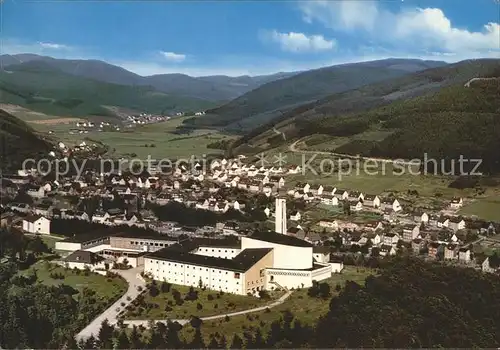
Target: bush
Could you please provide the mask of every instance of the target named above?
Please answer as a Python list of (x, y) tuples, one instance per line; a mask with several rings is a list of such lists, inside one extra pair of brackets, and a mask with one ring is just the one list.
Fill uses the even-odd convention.
[(218, 309), (218, 305), (216, 302), (213, 306), (214, 309)]
[(142, 286), (137, 286), (137, 289), (139, 292), (143, 290)]
[(207, 296), (207, 300), (210, 301), (214, 300), (214, 298), (212, 294), (208, 294)]
[(266, 313), (270, 313), (272, 311), (268, 308), (270, 307), (266, 307), (265, 311)]
[(230, 320), (230, 318), (227, 314), (224, 319), (226, 321), (224, 322), (229, 322)]
[(202, 310), (203, 308), (202, 304), (198, 303), (197, 304), (197, 310)]
[(155, 285), (151, 285), (149, 289), (149, 293), (151, 297), (155, 297), (159, 295), (160, 292), (159, 291), (158, 287)]

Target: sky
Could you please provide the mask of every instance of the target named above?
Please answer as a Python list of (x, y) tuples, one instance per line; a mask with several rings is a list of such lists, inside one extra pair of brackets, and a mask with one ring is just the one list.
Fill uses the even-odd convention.
[(184, 73), (192, 76), (215, 75), (257, 75), (310, 69), (337, 64), (395, 57), (404, 58), (418, 58), (454, 62), (469, 58), (490, 57), (500, 58), (500, 0), (410, 0), (376, 1), (367, 0), (293, 1), (159, 1), (51, 0), (3, 0), (1, 7), (1, 39), (0, 54), (33, 53), (59, 58), (82, 59), (98, 59), (121, 66), (140, 75), (149, 75), (167, 73)]

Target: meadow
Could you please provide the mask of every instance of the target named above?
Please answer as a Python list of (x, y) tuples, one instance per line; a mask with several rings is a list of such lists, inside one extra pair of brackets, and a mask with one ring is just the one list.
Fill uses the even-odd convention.
[[(235, 333), (242, 337), (245, 330), (252, 328), (261, 328), (264, 334), (268, 332), (273, 321), (280, 319), (285, 311), (289, 311), (304, 324), (313, 325), (323, 315), (328, 312), (330, 298), (325, 299), (317, 297), (312, 297), (308, 295), (308, 289), (302, 289), (294, 291), (291, 295), (284, 303), (266, 311), (261, 311), (244, 315), (233, 316), (228, 319), (220, 319), (202, 322), (201, 331), (207, 343), (210, 339), (210, 335), (217, 333), (224, 335), (229, 342)], [(373, 270), (362, 267), (358, 267), (346, 266), (343, 271), (322, 282), (326, 282), (330, 286), (331, 296), (336, 296), (347, 281), (353, 281), (362, 285), (368, 276), (377, 273)], [(191, 339), (194, 334), (194, 329), (190, 326), (185, 326), (181, 332), (187, 339)]]
[[(61, 266), (56, 265), (44, 260), (40, 260), (28, 269), (21, 272), (22, 275), (26, 276), (36, 271), (38, 284), (39, 283), (49, 286), (65, 284), (81, 292), (84, 288), (88, 288), (96, 292), (96, 295), (105, 300), (124, 294), (128, 287), (126, 281), (119, 277), (110, 278), (94, 273), (85, 273), (85, 271), (67, 269)], [(53, 278), (54, 275), (59, 275), (65, 278)]]
[(118, 131), (90, 131), (86, 134), (69, 134), (70, 129), (75, 128), (74, 124), (45, 125), (32, 123), (33, 127), (38, 130), (44, 132), (53, 131), (52, 136), (70, 145), (80, 144), (83, 140), (87, 143), (95, 141), (105, 144), (109, 147), (109, 156), (116, 157), (135, 157), (146, 160), (149, 155), (152, 159), (177, 158), (188, 158), (192, 156), (199, 157), (210, 154), (221, 154), (223, 151), (206, 147), (211, 143), (233, 137), (213, 130), (198, 129), (187, 132), (181, 132), (177, 129), (185, 118), (173, 118), (164, 122), (140, 126)]

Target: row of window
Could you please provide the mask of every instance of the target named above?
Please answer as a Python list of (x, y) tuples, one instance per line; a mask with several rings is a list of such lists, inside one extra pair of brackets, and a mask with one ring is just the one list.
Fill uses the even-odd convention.
[(271, 271), (273, 272), (268, 272), (269, 275), (275, 275), (290, 276), (303, 277), (307, 277), (311, 275), (307, 273), (289, 272), (279, 272)]
[[(196, 266), (186, 265), (185, 268), (188, 269), (189, 269), (191, 266), (193, 270), (196, 270), (197, 268)], [(172, 266), (177, 267), (177, 263), (174, 263), (168, 262), (168, 266)], [(219, 274), (223, 272), (220, 270), (211, 269), (214, 274), (217, 270)], [(161, 263), (157, 260), (155, 260), (156, 264), (160, 264)], [(185, 266), (183, 264), (179, 264), (179, 267), (183, 267)], [(161, 264), (166, 265), (166, 263), (164, 260)], [(209, 271), (208, 267), (204, 269), (207, 271)], [(204, 268), (200, 267), (199, 268), (200, 271)], [(225, 271), (225, 274), (228, 274), (228, 271)]]
[(133, 245), (139, 245), (143, 246), (145, 245), (165, 247), (169, 246), (169, 244), (167, 243), (162, 243), (146, 241), (147, 242), (139, 241), (130, 241), (130, 244)]
[[(202, 251), (209, 252), (210, 250), (209, 248), (200, 248), (199, 251), (202, 252)], [(211, 253), (212, 252), (215, 252), (215, 249), (211, 249)], [(226, 253), (229, 251), (226, 249), (223, 251)], [(219, 253), (223, 250), (219, 249), (218, 250)], [(230, 250), (230, 252), (234, 252), (234, 250)]]

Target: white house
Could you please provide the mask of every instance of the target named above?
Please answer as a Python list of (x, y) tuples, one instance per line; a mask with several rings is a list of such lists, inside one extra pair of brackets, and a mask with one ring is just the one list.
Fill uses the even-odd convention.
[(321, 202), (326, 205), (337, 206), (339, 205), (339, 201), (338, 198), (332, 195), (323, 195), (321, 198)]
[(462, 207), (463, 205), (463, 199), (461, 198), (453, 198), (450, 203), (450, 207), (453, 209), (458, 209)]
[(389, 199), (387, 200), (385, 200), (382, 202), (384, 209), (391, 209), (395, 212), (398, 212), (402, 210), (402, 208), (400, 202), (396, 199), (393, 200)]
[(290, 216), (290, 220), (294, 221), (298, 221), (301, 220), (301, 216), (300, 212), (296, 211), (292, 212)]
[(448, 227), (454, 231), (465, 229), (465, 221), (461, 219), (455, 218), (451, 218), (453, 219), (449, 220)]
[(381, 204), (380, 198), (378, 196), (374, 195), (365, 195), (363, 199), (363, 204), (368, 207), (379, 208)]
[(26, 232), (40, 234), (50, 234), (50, 223), (51, 221), (43, 216), (29, 216), (24, 219), (23, 220), (23, 230)]

